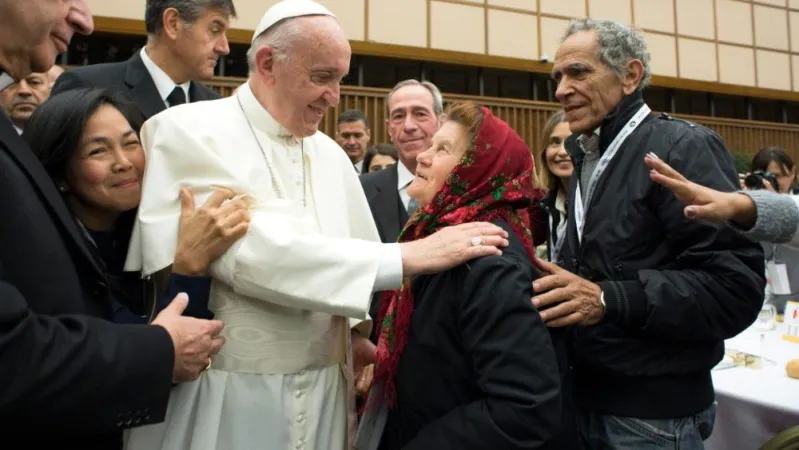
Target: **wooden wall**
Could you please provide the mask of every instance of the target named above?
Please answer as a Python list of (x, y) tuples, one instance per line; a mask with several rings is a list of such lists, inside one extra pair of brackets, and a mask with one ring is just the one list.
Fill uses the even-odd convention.
[[(724, 138), (731, 152), (753, 154), (761, 148), (767, 146), (776, 146), (784, 148), (795, 161), (799, 161), (799, 125), (697, 116), (674, 115), (711, 128)], [(559, 105), (554, 103), (472, 96), (444, 94), (445, 104), (453, 101), (470, 100), (490, 107), (496, 115), (507, 121), (526, 141), (531, 148), (537, 147), (542, 130), (550, 114), (558, 109)], [(371, 122), (373, 143), (387, 142), (385, 98), (388, 90), (384, 89), (350, 86), (341, 86), (341, 101), (338, 107), (327, 111), (320, 130), (331, 136), (335, 133), (336, 119), (341, 112), (348, 109), (358, 109), (364, 111)], [(226, 96), (245, 80), (237, 78), (218, 78), (206, 84)]]

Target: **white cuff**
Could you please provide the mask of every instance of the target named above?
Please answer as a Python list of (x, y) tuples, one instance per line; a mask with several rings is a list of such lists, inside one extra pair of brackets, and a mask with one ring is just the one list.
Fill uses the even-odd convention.
[(392, 243), (382, 245), (382, 254), (380, 263), (373, 288), (373, 292), (378, 292), (382, 291), (399, 289), (402, 283), (403, 273), (402, 255), (399, 243)]

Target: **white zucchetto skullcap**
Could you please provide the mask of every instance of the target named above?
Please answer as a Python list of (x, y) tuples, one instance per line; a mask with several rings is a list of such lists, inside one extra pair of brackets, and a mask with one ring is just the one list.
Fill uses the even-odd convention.
[(277, 23), (285, 19), (304, 16), (321, 15), (330, 16), (335, 18), (336, 16), (323, 6), (311, 0), (282, 0), (267, 10), (254, 32), (252, 41), (262, 34)]

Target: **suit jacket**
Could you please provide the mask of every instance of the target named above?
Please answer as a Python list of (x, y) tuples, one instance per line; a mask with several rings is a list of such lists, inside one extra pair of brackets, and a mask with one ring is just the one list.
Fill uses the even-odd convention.
[[(166, 106), (142, 60), (140, 55), (137, 51), (129, 60), (121, 62), (100, 64), (79, 67), (65, 72), (57, 79), (52, 91), (52, 95), (75, 88), (98, 87), (113, 89), (124, 94), (134, 101), (147, 119), (164, 110)], [(197, 82), (192, 81), (189, 90), (189, 98), (191, 102), (210, 100), (221, 98), (219, 94)]]
[(121, 429), (163, 421), (173, 378), (174, 348), (168, 333), (162, 327), (143, 325), (118, 325), (107, 320), (111, 314), (107, 282), (77, 225), (47, 173), (5, 115), (0, 113), (0, 225), (0, 323), (0, 404), (0, 428), (6, 448), (115, 449), (121, 446)]
[[(383, 170), (367, 173), (359, 177), (363, 188), (374, 220), (376, 224), (381, 241), (385, 243), (397, 242), (400, 233), (408, 219), (408, 213), (401, 200), (398, 190), (398, 174), (397, 163)], [(382, 291), (374, 294), (370, 309), (370, 317), (377, 322)], [(372, 330), (370, 339), (376, 343), (379, 326), (375, 325)]]
[(497, 221), (510, 235), (510, 244), (501, 255), (479, 258), (444, 272), (416, 277), (412, 286), (415, 301), (407, 344), (400, 358), (396, 378), (396, 407), (389, 411), (379, 450), (457, 449), (462, 450), (527, 449), (540, 448), (570, 450), (577, 448), (557, 439), (562, 434), (562, 376), (558, 361), (566, 347), (558, 343), (560, 336), (551, 334), (530, 301), (533, 280), (540, 276), (515, 233), (504, 221)]

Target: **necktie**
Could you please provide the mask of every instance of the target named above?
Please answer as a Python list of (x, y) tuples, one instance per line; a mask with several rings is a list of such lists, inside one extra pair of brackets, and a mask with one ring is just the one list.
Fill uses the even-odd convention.
[(407, 208), (409, 216), (412, 216), (417, 209), (419, 208), (419, 204), (418, 203), (415, 199), (411, 198), (408, 205), (408, 208)]
[(182, 87), (176, 86), (167, 98), (170, 107), (186, 103), (186, 96), (184, 91)]

